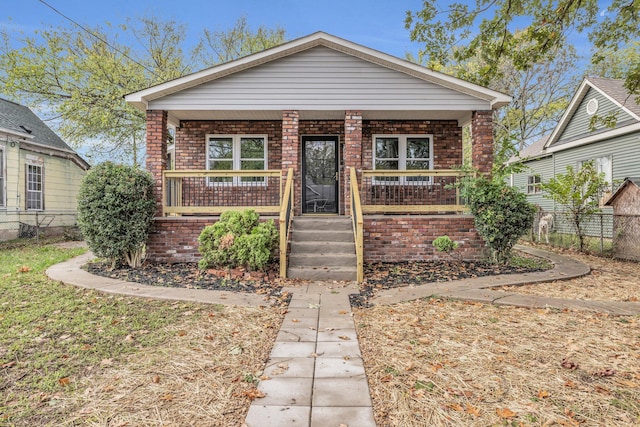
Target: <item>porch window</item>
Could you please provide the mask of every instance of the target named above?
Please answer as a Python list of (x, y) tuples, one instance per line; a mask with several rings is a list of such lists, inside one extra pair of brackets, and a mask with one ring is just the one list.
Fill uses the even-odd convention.
[[(267, 137), (263, 135), (207, 135), (207, 169), (215, 171), (226, 171), (231, 172), (235, 170), (265, 170), (267, 165)], [(218, 183), (225, 184), (239, 185), (249, 183), (265, 183), (264, 177), (237, 177), (229, 176), (227, 177), (209, 177), (209, 183), (214, 184)]]
[[(433, 165), (433, 135), (374, 135), (373, 139), (374, 169), (381, 170), (431, 170)], [(420, 182), (425, 183), (430, 182), (430, 178), (422, 177), (376, 177), (377, 181), (405, 183), (408, 182)]]
[(26, 210), (43, 210), (43, 166), (32, 164), (26, 164)]
[(541, 182), (541, 176), (539, 175), (529, 175), (527, 179), (527, 194), (537, 194), (542, 193)]

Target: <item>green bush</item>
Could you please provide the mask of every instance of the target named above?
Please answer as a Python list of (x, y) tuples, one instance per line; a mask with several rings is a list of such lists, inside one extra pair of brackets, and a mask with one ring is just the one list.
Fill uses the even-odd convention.
[(258, 214), (252, 210), (240, 211), (229, 211), (222, 214), (219, 221), (212, 225), (204, 228), (199, 237), (199, 250), (202, 256), (199, 266), (202, 270), (213, 266), (230, 268), (242, 266), (252, 270), (262, 270), (272, 261), (274, 252), (278, 244), (278, 233), (273, 221), (260, 222)]
[(439, 237), (435, 239), (432, 243), (436, 250), (440, 252), (444, 252), (450, 254), (458, 248), (458, 242), (453, 241), (449, 236), (445, 235)]
[(109, 259), (113, 266), (125, 260), (130, 267), (139, 267), (142, 263), (145, 245), (156, 210), (156, 204), (153, 192), (154, 180), (149, 173), (134, 167), (105, 162), (90, 169), (83, 179), (80, 188), (78, 199), (78, 225), (89, 247), (96, 256)]
[(505, 264), (509, 262), (512, 249), (520, 237), (527, 233), (531, 228), (535, 213), (535, 207), (527, 201), (526, 196), (515, 189), (507, 186), (500, 179), (490, 180), (484, 177), (469, 180), (463, 187), (463, 195), (468, 202), (471, 212), (474, 216), (475, 225), (478, 232), (492, 252), (492, 257), (495, 262)]

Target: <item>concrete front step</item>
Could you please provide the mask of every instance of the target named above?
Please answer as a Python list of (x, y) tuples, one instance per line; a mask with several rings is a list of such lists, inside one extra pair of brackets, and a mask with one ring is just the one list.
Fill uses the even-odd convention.
[(293, 279), (301, 279), (321, 281), (351, 281), (356, 280), (357, 276), (356, 267), (311, 267), (307, 266), (305, 267), (289, 267), (287, 271), (287, 277)]
[(329, 242), (354, 242), (353, 231), (319, 230), (298, 230), (294, 228), (292, 231), (291, 238), (292, 242), (314, 242), (318, 241)]
[(334, 252), (320, 253), (297, 253), (292, 252), (289, 258), (289, 266), (292, 267), (342, 267), (351, 267), (355, 266), (357, 261), (355, 253), (338, 253)]
[(293, 221), (288, 270), (287, 277), (313, 280), (356, 280), (356, 265), (355, 246), (351, 222), (350, 218), (338, 217), (296, 217)]

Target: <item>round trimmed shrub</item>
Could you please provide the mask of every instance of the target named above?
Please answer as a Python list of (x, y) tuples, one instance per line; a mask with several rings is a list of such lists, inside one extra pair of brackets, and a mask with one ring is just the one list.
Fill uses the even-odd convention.
[(78, 225), (89, 247), (96, 256), (109, 259), (113, 266), (123, 261), (133, 268), (141, 266), (143, 259), (145, 245), (156, 210), (156, 204), (153, 192), (154, 180), (148, 172), (129, 166), (105, 162), (91, 168), (82, 180), (78, 198)]
[(222, 214), (219, 221), (212, 225), (205, 227), (198, 238), (199, 244), (199, 250), (202, 256), (198, 266), (202, 269), (213, 267), (245, 267), (251, 270), (262, 270), (272, 261), (274, 252), (278, 244), (278, 232), (272, 219), (265, 222), (259, 222), (259, 216), (253, 209), (242, 211), (227, 211)]

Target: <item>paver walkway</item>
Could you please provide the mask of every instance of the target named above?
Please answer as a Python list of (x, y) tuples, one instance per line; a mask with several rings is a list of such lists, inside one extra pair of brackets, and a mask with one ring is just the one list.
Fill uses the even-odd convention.
[(246, 419), (246, 425), (250, 427), (265, 426), (347, 426), (375, 427), (372, 404), (349, 301), (349, 294), (358, 292), (356, 285), (345, 286), (313, 283), (305, 286), (284, 289), (292, 293), (292, 299), (264, 372), (270, 379), (260, 382), (258, 389), (267, 396), (253, 401)]
[[(349, 301), (349, 294), (359, 292), (355, 284), (316, 283), (283, 289), (292, 294), (292, 299), (264, 371), (270, 379), (261, 381), (258, 387), (266, 396), (253, 401), (245, 421), (248, 427), (277, 426), (346, 426), (375, 427), (372, 404)], [(640, 302), (608, 302), (551, 298), (487, 289), (498, 286), (541, 282), (576, 277), (590, 273), (588, 266), (569, 257), (533, 248), (518, 246), (519, 250), (551, 260), (555, 266), (550, 271), (477, 278), (392, 289), (380, 292), (371, 300), (375, 304), (389, 304), (436, 295), (459, 299), (518, 306), (586, 309), (620, 315), (640, 314)], [(89, 253), (49, 268), (47, 273), (52, 279), (82, 287), (113, 293), (161, 299), (181, 300), (244, 306), (265, 304), (263, 296), (223, 291), (199, 290), (149, 286), (91, 275), (80, 268), (93, 257)]]

